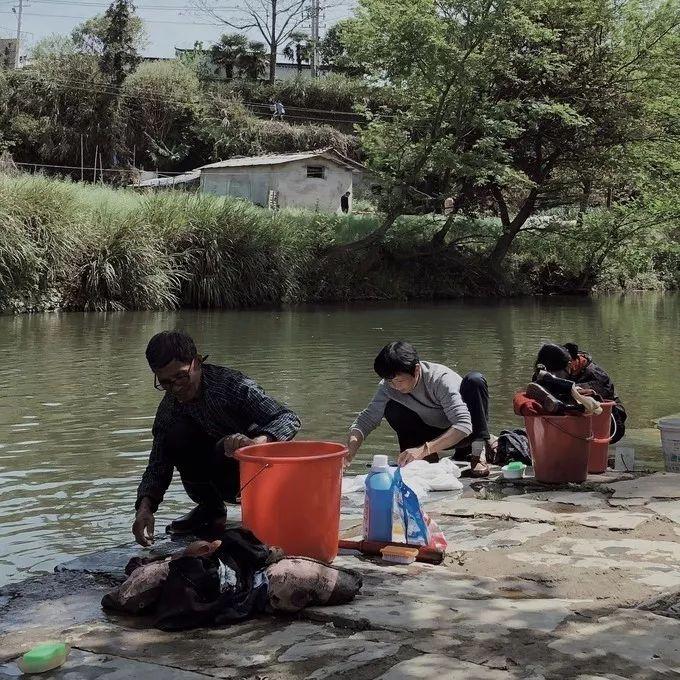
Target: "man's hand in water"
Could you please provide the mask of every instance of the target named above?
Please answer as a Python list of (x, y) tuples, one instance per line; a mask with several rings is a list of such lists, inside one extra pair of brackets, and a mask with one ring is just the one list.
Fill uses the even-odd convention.
[(133, 534), (137, 543), (145, 547), (150, 546), (154, 541), (154, 536), (155, 518), (146, 499), (143, 499), (135, 518), (132, 529)]

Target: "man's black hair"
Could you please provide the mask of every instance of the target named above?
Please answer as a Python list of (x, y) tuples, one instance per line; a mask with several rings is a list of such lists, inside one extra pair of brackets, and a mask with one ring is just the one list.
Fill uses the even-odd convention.
[(544, 365), (547, 371), (552, 372), (566, 369), (572, 358), (569, 351), (565, 347), (555, 344), (544, 344), (539, 351), (535, 365)]
[(391, 380), (399, 373), (406, 373), (415, 376), (416, 368), (420, 360), (417, 351), (410, 343), (403, 341), (395, 341), (385, 346), (377, 356), (374, 362), (374, 370), (380, 377), (387, 380)]
[(151, 369), (155, 371), (165, 366), (174, 360), (184, 363), (190, 363), (197, 355), (197, 350), (193, 339), (187, 334), (181, 331), (163, 331), (153, 336), (149, 342), (146, 349), (146, 357)]

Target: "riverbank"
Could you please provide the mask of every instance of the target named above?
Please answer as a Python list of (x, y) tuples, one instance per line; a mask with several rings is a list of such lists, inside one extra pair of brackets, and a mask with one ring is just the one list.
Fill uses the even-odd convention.
[[(680, 669), (680, 625), (676, 609), (680, 579), (676, 567), (680, 552), (680, 476), (662, 473), (640, 478), (613, 473), (590, 477), (587, 483), (557, 490), (498, 482), (467, 482), (462, 498), (442, 494), (427, 505), (450, 541), (444, 565), (387, 566), (378, 561), (349, 556), (338, 557), (337, 564), (360, 570), (365, 581), (362, 593), (353, 603), (339, 607), (304, 610), (298, 618), (263, 618), (230, 627), (168, 634), (148, 627), (148, 621), (107, 615), (98, 606), (103, 593), (120, 580), (123, 564), (139, 549), (130, 546), (66, 563), (54, 573), (0, 589), (0, 679), (16, 677), (13, 659), (33, 644), (47, 638), (67, 639), (74, 647), (66, 666), (50, 674), (49, 678), (97, 678), (104, 672), (120, 678), (136, 677), (193, 680), (207, 677), (282, 680), (289, 678), (379, 680), (440, 677), (482, 680), (578, 678), (582, 680), (674, 677)], [(360, 531), (361, 517), (349, 506), (343, 514), (343, 536), (354, 537)]]
[[(148, 196), (126, 190), (72, 183), (39, 176), (0, 174), (0, 312), (13, 313), (59, 310), (140, 310), (186, 308), (250, 308), (265, 305), (374, 301), (430, 300), (531, 294), (585, 292), (579, 271), (581, 264), (571, 242), (563, 243), (553, 237), (518, 239), (514, 252), (508, 257), (502, 282), (489, 274), (484, 255), (501, 228), (496, 220), (461, 217), (444, 244), (433, 248), (432, 239), (442, 225), (442, 216), (402, 216), (384, 243), (368, 251), (332, 256), (324, 254), (332, 246), (353, 241), (374, 230), (381, 219), (376, 214), (335, 215), (298, 211), (270, 212), (243, 201), (174, 192)], [(628, 259), (613, 264), (598, 278), (605, 289), (661, 288), (673, 285), (672, 260), (654, 258), (651, 251), (635, 258), (635, 271), (628, 271)]]

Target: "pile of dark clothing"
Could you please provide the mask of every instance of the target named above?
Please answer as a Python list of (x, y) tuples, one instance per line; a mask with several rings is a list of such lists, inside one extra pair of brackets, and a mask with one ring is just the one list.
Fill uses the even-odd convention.
[(332, 567), (318, 561), (301, 557), (285, 557), (280, 550), (263, 544), (248, 529), (234, 528), (225, 531), (218, 540), (193, 542), (179, 555), (160, 561), (133, 558), (126, 567), (127, 581), (104, 597), (101, 604), (105, 609), (140, 615), (153, 614), (155, 627), (169, 631), (240, 622), (264, 612), (295, 612), (307, 606), (343, 604), (352, 600), (362, 587), (362, 579), (356, 572)]
[[(574, 343), (568, 343), (562, 347), (554, 345), (546, 345), (541, 349), (533, 378), (525, 390), (517, 393), (512, 401), (517, 415), (566, 415), (572, 413), (582, 413), (588, 411), (593, 402), (613, 401), (614, 405), (612, 411), (611, 443), (617, 442), (624, 436), (627, 414), (615, 390), (612, 380), (603, 368), (594, 363), (590, 355), (580, 351)], [(558, 371), (553, 369), (560, 365), (563, 360), (565, 365)]]
[(532, 461), (527, 433), (525, 429), (521, 428), (510, 430), (501, 430), (497, 440), (493, 448), (487, 455), (487, 462), (496, 465), (503, 466), (511, 462), (521, 462), (528, 466), (532, 465)]

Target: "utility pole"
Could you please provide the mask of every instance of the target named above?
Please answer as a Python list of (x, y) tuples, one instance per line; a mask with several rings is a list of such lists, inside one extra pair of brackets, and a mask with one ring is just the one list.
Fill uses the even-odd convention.
[(22, 21), (23, 7), (23, 0), (18, 0), (18, 9), (13, 7), (13, 11), (17, 16), (17, 35), (16, 39), (15, 62), (15, 68), (19, 68), (20, 64), (20, 53)]
[(312, 43), (311, 74), (312, 78), (318, 78), (319, 56), (318, 48), (319, 44), (319, 29), (320, 7), (320, 0), (311, 0), (311, 37)]

